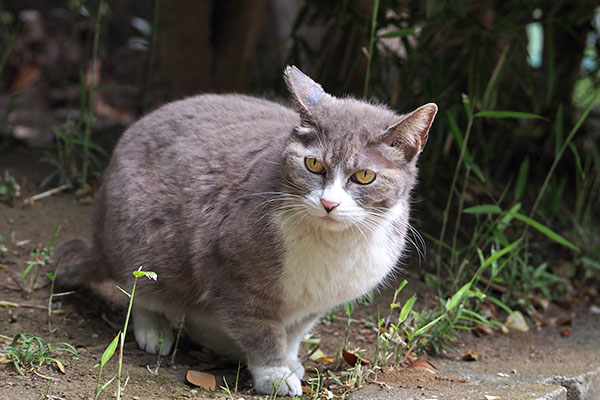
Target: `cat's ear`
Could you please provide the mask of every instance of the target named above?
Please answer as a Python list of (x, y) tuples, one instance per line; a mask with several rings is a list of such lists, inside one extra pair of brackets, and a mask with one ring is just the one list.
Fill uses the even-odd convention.
[(428, 137), (428, 133), (438, 110), (436, 103), (428, 103), (418, 108), (414, 111), (406, 115), (398, 122), (388, 128), (383, 136), (383, 142), (391, 146), (402, 150), (407, 161), (413, 160), (423, 149), (426, 143)]
[(330, 101), (332, 97), (325, 92), (319, 84), (315, 82), (295, 66), (286, 66), (284, 73), (284, 77), (286, 85), (290, 93), (302, 120), (306, 122), (311, 122), (312, 118), (312, 110), (316, 107)]

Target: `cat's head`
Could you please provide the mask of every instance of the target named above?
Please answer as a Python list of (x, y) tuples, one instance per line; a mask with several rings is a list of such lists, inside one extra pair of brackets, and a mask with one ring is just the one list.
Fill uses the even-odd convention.
[(342, 231), (354, 226), (366, 229), (389, 217), (388, 213), (401, 214), (408, 218), (410, 192), (416, 181), (418, 156), (426, 143), (428, 133), (437, 111), (437, 106), (431, 102), (408, 114), (398, 115), (385, 106), (377, 105), (351, 98), (336, 98), (324, 92), (321, 86), (293, 66), (288, 66), (284, 73), (286, 83), (302, 122), (291, 133), (284, 152), (282, 170), (284, 186), (291, 196), (287, 206), (288, 214), (304, 219), (308, 218), (315, 226), (332, 231)]

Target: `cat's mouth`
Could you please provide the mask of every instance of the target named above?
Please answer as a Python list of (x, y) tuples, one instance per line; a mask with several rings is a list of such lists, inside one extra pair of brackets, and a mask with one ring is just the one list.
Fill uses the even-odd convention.
[(327, 223), (339, 223), (341, 222), (337, 220), (328, 215), (321, 217), (321, 220), (325, 221)]

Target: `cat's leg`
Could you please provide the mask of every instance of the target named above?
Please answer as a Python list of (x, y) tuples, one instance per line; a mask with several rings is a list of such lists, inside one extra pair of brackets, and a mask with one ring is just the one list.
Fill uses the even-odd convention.
[(284, 396), (302, 396), (301, 382), (297, 375), (291, 370), (286, 361), (286, 328), (277, 316), (268, 311), (253, 309), (254, 310), (239, 309), (234, 314), (231, 309), (221, 311), (221, 318), (225, 321), (230, 335), (244, 352), (248, 367), (253, 377), (255, 390), (261, 394)]
[(286, 327), (287, 338), (286, 355), (286, 364), (295, 375), (300, 379), (302, 379), (305, 371), (298, 357), (299, 348), (304, 335), (312, 328), (318, 317), (316, 314), (312, 314)]
[[(149, 353), (154, 354), (168, 355), (174, 342), (174, 336), (169, 323), (164, 315), (138, 304), (132, 308), (132, 315), (135, 338), (139, 347)], [(140, 299), (136, 299), (141, 303), (144, 302)]]

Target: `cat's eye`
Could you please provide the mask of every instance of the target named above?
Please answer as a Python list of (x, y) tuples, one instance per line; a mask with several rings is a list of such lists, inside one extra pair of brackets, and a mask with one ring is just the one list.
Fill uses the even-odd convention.
[(313, 173), (318, 174), (324, 174), (325, 172), (325, 168), (322, 162), (318, 160), (315, 158), (310, 157), (306, 157), (305, 160), (305, 164), (308, 170)]
[(360, 170), (356, 172), (351, 176), (351, 180), (356, 183), (364, 185), (372, 183), (375, 179), (376, 175), (373, 171), (367, 170)]

